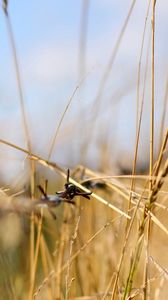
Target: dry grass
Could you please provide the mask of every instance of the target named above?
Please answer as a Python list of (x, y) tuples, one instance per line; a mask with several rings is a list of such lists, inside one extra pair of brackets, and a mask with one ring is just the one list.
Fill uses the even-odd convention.
[[(130, 174), (109, 175), (107, 169), (110, 151), (104, 151), (103, 144), (100, 159), (99, 172), (81, 164), (75, 167), (71, 172), (70, 182), (85, 192), (92, 191), (91, 199), (87, 200), (82, 197), (76, 197), (76, 206), (64, 202), (54, 209), (57, 217), (55, 221), (49, 213), (47, 208), (40, 208), (37, 204), (40, 197), (37, 186), (42, 180), (39, 167), (59, 176), (56, 185), (53, 179), (50, 183), (50, 189), (54, 192), (63, 187), (66, 179), (66, 170), (56, 163), (51, 161), (51, 157), (58, 138), (58, 134), (75, 94), (82, 84), (83, 80), (78, 84), (68, 102), (52, 137), (49, 152), (45, 158), (33, 152), (29, 132), (29, 123), (27, 119), (23, 92), (15, 41), (8, 11), (8, 3), (3, 0), (3, 8), (6, 20), (16, 73), (21, 112), (26, 143), (26, 149), (1, 138), (0, 144), (25, 155), (25, 159), (29, 166), (29, 189), (15, 189), (11, 186), (0, 188), (0, 240), (1, 244), (0, 255), (0, 289), (1, 299), (32, 299), (41, 300), (45, 299), (54, 300), (59, 299), (74, 300), (109, 299), (113, 300), (118, 299), (126, 300), (131, 299), (166, 299), (168, 292), (168, 265), (166, 256), (168, 244), (168, 227), (167, 180), (168, 166), (167, 151), (168, 130), (164, 133), (165, 112), (163, 111), (161, 126), (160, 147), (158, 157), (154, 158), (155, 135), (154, 137), (155, 89), (155, 23), (156, 1), (148, 1), (142, 37), (142, 42), (139, 57), (137, 83), (137, 105), (136, 138), (134, 157)], [(145, 97), (146, 80), (149, 61), (149, 52), (151, 48), (151, 90), (149, 170), (146, 174), (137, 174), (137, 161)], [(130, 18), (137, 1), (132, 1), (106, 70), (102, 78), (93, 107), (91, 124), (97, 121), (97, 115), (99, 111), (105, 86)], [(80, 46), (81, 50), (81, 57), (85, 58), (86, 31), (89, 9), (89, 1), (83, 5)], [(147, 44), (146, 67), (144, 75), (141, 69), (141, 62), (144, 51), (145, 38), (150, 10), (152, 22), (151, 31), (151, 45)], [(92, 139), (92, 131), (88, 126), (86, 138), (87, 143), (81, 146), (80, 153), (86, 152), (87, 145)], [(79, 67), (79, 72), (84, 78), (85, 68), (84, 61)], [(166, 108), (167, 87), (166, 83), (164, 106)], [(141, 92), (141, 81), (142, 83), (142, 96)]]

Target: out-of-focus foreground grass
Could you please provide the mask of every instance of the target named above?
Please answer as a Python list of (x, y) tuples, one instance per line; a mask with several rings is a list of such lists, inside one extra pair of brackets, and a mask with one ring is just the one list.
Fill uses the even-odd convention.
[[(17, 177), (14, 185), (3, 184), (3, 177), (0, 192), (0, 299), (37, 299), (41, 300), (72, 299), (84, 300), (99, 299), (166, 299), (168, 292), (167, 278), (168, 274), (167, 248), (168, 244), (167, 191), (167, 176), (168, 170), (167, 147), (168, 132), (162, 127), (158, 154), (154, 156), (154, 129), (155, 71), (154, 67), (155, 29), (155, 8), (156, 1), (151, 2), (147, 12), (147, 17), (144, 24), (144, 36), (150, 7), (152, 23), (150, 43), (147, 48), (152, 49), (151, 60), (151, 97), (149, 118), (150, 122), (149, 168), (141, 172), (136, 168), (142, 117), (149, 52), (147, 51), (146, 69), (142, 86), (140, 85), (141, 77), (141, 61), (144, 43), (144, 39), (142, 37), (142, 48), (140, 52), (137, 87), (137, 115), (135, 151), (131, 169), (127, 171), (127, 161), (116, 175), (115, 170), (110, 169), (111, 155), (111, 144), (104, 143), (104, 139), (100, 140), (97, 170), (93, 170), (88, 164), (82, 164), (89, 143), (92, 143), (92, 131), (99, 130), (100, 125), (97, 121), (97, 116), (102, 104), (101, 99), (105, 82), (108, 78), (108, 72), (112, 65), (130, 16), (134, 7), (135, 1), (133, 1), (125, 20), (110, 62), (101, 82), (95, 102), (92, 109), (93, 119), (88, 129), (87, 120), (81, 124), (78, 118), (77, 124), (82, 130), (87, 128), (86, 136), (82, 132), (84, 139), (78, 149), (81, 159), (81, 164), (74, 167), (71, 171), (71, 182), (84, 190), (89, 189), (92, 193), (90, 200), (80, 196), (74, 198), (76, 205), (63, 202), (51, 210), (57, 215), (55, 220), (47, 207), (41, 208), (36, 204), (42, 197), (37, 187), (39, 183), (45, 188), (45, 175), (50, 177), (46, 193), (54, 195), (57, 191), (65, 189), (66, 175), (66, 169), (51, 161), (51, 153), (60, 128), (71, 103), (73, 94), (66, 107), (52, 140), (49, 154), (44, 158), (34, 153), (29, 136), (29, 124), (27, 120), (17, 56), (10, 18), (7, 8), (7, 2), (3, 1), (3, 7), (9, 34), (15, 67), (26, 141), (25, 149), (1, 139), (1, 147), (9, 147), (15, 151), (25, 154), (25, 163), (27, 167), (27, 181), (25, 186), (19, 184), (22, 178)], [(164, 126), (165, 113), (164, 111), (161, 120)], [(111, 126), (108, 119), (107, 123), (103, 122), (107, 128)], [(142, 164), (146, 165), (146, 155)], [(118, 157), (118, 161), (123, 161), (123, 157)], [(139, 94), (142, 87), (142, 99)], [(166, 99), (164, 106), (166, 111)], [(72, 127), (68, 125), (68, 131)], [(9, 160), (5, 160), (6, 166)], [(165, 93), (167, 99), (167, 89)], [(73, 165), (70, 160), (69, 165)]]

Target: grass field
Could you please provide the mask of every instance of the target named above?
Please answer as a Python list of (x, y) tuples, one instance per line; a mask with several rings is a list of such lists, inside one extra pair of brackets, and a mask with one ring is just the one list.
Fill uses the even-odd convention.
[[(21, 162), (19, 173), (11, 184), (6, 184), (5, 180), (1, 175), (0, 205), (0, 300), (22, 300), (26, 299), (49, 300), (64, 299), (68, 300), (116, 299), (129, 300), (133, 299), (154, 300), (167, 299), (168, 291), (168, 261), (167, 257), (168, 241), (167, 195), (168, 191), (167, 184), (168, 165), (167, 150), (168, 130), (166, 126), (167, 96), (168, 92), (167, 83), (164, 91), (163, 108), (159, 126), (155, 119), (155, 91), (157, 84), (155, 77), (155, 17), (158, 3), (153, 0), (148, 3), (141, 39), (141, 46), (139, 50), (138, 67), (136, 85), (136, 119), (135, 126), (136, 138), (132, 161), (128, 157), (116, 156), (116, 162), (112, 164), (112, 146), (109, 137), (109, 130), (115, 130), (115, 123), (110, 129), (111, 119), (99, 115), (103, 105), (103, 95), (107, 81), (135, 5), (136, 1), (132, 1), (124, 20), (114, 48), (106, 69), (97, 88), (97, 92), (93, 105), (89, 108), (91, 112), (90, 120), (82, 113), (72, 120), (64, 121), (70, 110), (73, 99), (88, 75), (83, 74), (85, 67), (82, 62), (79, 67), (81, 78), (69, 98), (53, 135), (50, 139), (50, 148), (44, 157), (40, 152), (35, 154), (30, 135), (30, 120), (28, 121), (18, 57), (7, 1), (3, 1), (3, 8), (9, 41), (12, 52), (19, 98), (19, 103), (22, 119), (22, 127), (25, 137), (25, 145), (21, 146), (5, 139), (0, 140), (1, 150), (10, 149), (12, 153), (19, 153)], [(79, 164), (73, 165), (73, 155), (69, 149), (67, 166), (62, 167), (61, 163), (52, 161), (55, 144), (63, 138), (70, 150), (77, 146), (78, 160)], [(83, 3), (83, 12), (81, 22), (81, 54), (80, 58), (83, 62), (85, 50), (87, 21), (89, 8), (89, 0)], [(141, 128), (144, 124), (143, 112), (150, 121), (148, 140), (149, 142), (148, 153), (141, 154), (142, 158), (139, 162), (139, 147), (147, 138), (141, 134)], [(98, 142), (98, 151), (94, 152), (95, 146), (93, 137), (101, 132), (101, 136)], [(90, 197), (75, 196), (74, 189), (80, 193), (91, 193)], [(97, 165), (93, 168), (92, 159), (95, 155), (97, 159)], [(51, 199), (49, 195), (56, 196), (53, 208), (51, 204)], [(145, 69), (141, 69), (142, 57), (145, 57)], [(3, 162), (3, 166), (8, 166), (10, 158), (6, 158)], [(156, 146), (155, 135), (160, 136), (155, 153)], [(64, 197), (54, 194), (59, 191), (63, 191)], [(73, 187), (73, 195), (70, 197), (69, 186)], [(147, 41), (146, 34), (147, 28), (151, 30)], [(67, 180), (67, 168), (71, 168), (69, 177)], [(39, 185), (44, 189), (44, 195), (40, 192)], [(147, 100), (150, 108), (145, 112)], [(146, 89), (150, 89), (150, 93), (146, 95)], [(106, 110), (111, 110), (110, 103)], [(150, 76), (150, 87), (147, 80)], [(89, 160), (87, 154), (91, 152)]]

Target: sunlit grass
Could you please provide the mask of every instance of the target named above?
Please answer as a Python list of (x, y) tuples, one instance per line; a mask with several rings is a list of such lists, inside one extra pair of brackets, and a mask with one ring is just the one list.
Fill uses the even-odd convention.
[[(154, 157), (155, 137), (154, 133), (155, 91), (155, 70), (154, 66), (155, 58), (155, 19), (156, 1), (149, 1), (144, 22), (142, 41), (138, 64), (137, 87), (137, 104), (136, 139), (132, 168), (126, 176), (120, 169), (117, 175), (110, 167), (111, 156), (111, 146), (100, 143), (97, 171), (82, 163), (86, 159), (85, 155), (90, 144), (98, 121), (98, 113), (102, 104), (102, 95), (109, 75), (136, 2), (132, 1), (124, 21), (117, 41), (98, 89), (97, 95), (92, 107), (92, 118), (88, 127), (87, 122), (82, 125), (86, 131), (81, 146), (78, 150), (81, 164), (74, 167), (71, 171), (70, 182), (85, 192), (92, 192), (90, 200), (80, 196), (73, 198), (75, 205), (63, 202), (51, 209), (52, 213), (47, 206), (43, 208), (38, 204), (42, 202), (41, 194), (38, 189), (39, 184), (43, 185), (45, 191), (45, 181), (44, 174), (50, 174), (49, 188), (45, 193), (52, 194), (65, 189), (67, 169), (51, 160), (53, 152), (59, 138), (59, 132), (65, 117), (68, 112), (74, 96), (83, 83), (84, 79), (77, 85), (67, 103), (52, 137), (49, 152), (44, 157), (33, 152), (29, 132), (29, 123), (27, 117), (15, 41), (8, 11), (7, 1), (3, 1), (3, 8), (5, 15), (15, 68), (23, 130), (25, 134), (26, 144), (25, 148), (2, 139), (0, 141), (1, 146), (12, 149), (25, 155), (25, 160), (27, 164), (28, 180), (25, 185), (20, 188), (18, 178), (18, 185), (1, 186), (0, 193), (0, 241), (1, 245), (0, 254), (0, 292), (2, 299), (47, 299), (51, 300), (60, 299), (76, 299), (80, 300), (103, 299), (166, 299), (168, 291), (167, 282), (168, 275), (167, 252), (168, 243), (167, 198), (167, 175), (168, 171), (167, 148), (168, 131), (164, 132), (165, 114), (163, 110), (159, 152), (158, 156)], [(150, 140), (149, 171), (148, 166), (143, 174), (138, 172), (137, 163), (143, 112), (145, 98), (146, 80), (151, 48), (151, 83)], [(147, 44), (146, 63), (145, 75), (141, 69), (141, 62), (144, 49), (145, 37), (150, 8), (152, 12), (152, 21), (151, 36)], [(86, 39), (87, 16), (89, 8), (89, 1), (87, 1), (81, 26), (81, 56), (84, 60)], [(86, 69), (83, 61), (79, 67), (81, 74)], [(8, 164), (8, 157), (4, 162)], [(21, 169), (19, 179), (23, 173)], [(79, 119), (77, 125), (81, 126)], [(166, 99), (163, 106), (166, 107)]]

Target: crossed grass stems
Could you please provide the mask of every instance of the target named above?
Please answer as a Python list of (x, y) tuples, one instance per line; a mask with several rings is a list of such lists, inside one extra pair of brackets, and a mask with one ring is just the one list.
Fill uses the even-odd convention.
[[(90, 200), (90, 194), (91, 196), (92, 192), (85, 192), (83, 191), (74, 184), (69, 182), (70, 172), (69, 168), (67, 171), (67, 179), (65, 185), (64, 184), (65, 190), (57, 192), (56, 191), (56, 195), (48, 195), (41, 185), (38, 185), (38, 187), (41, 192), (43, 196), (40, 201), (38, 201), (37, 205), (42, 206), (47, 206), (48, 209), (53, 218), (56, 219), (56, 215), (55, 214), (51, 209), (52, 207), (56, 207), (57, 206), (63, 202), (69, 203), (70, 204), (75, 205), (75, 201), (72, 200), (77, 196), (80, 196)], [(47, 181), (46, 183), (46, 189), (47, 191)]]
[[(120, 262), (115, 276), (112, 294), (112, 299), (116, 299), (116, 289), (123, 260), (125, 251), (133, 224), (134, 223), (138, 208), (142, 213), (142, 218), (139, 226), (136, 246), (132, 254), (130, 268), (126, 284), (124, 290), (122, 299), (126, 299), (131, 293), (135, 274), (138, 268), (138, 263), (142, 252), (146, 225), (150, 219), (168, 234), (166, 230), (159, 220), (154, 216), (153, 212), (156, 206), (158, 193), (161, 189), (165, 178), (168, 172), (168, 158), (165, 162), (164, 165), (159, 174), (159, 171), (165, 150), (168, 136), (168, 132), (167, 130), (163, 144), (160, 151), (159, 157), (154, 167), (153, 174), (152, 178), (148, 178), (145, 189), (152, 180), (152, 190), (149, 190), (149, 196), (146, 198), (144, 195), (145, 191), (139, 196), (132, 193), (131, 202), (134, 206), (133, 205), (128, 213), (129, 218), (127, 218), (128, 221), (127, 226), (128, 224), (126, 235), (125, 244), (124, 244)], [(42, 192), (43, 196), (38, 203), (40, 205), (46, 204), (49, 211), (51, 207), (59, 205), (61, 201), (70, 203), (74, 205), (73, 197), (80, 195), (88, 199), (92, 193), (83, 186), (79, 188), (74, 184), (69, 182), (70, 173), (68, 169), (67, 176), (65, 186), (65, 190), (56, 193), (56, 195), (49, 195), (45, 192), (41, 186), (39, 186), (40, 191)], [(28, 156), (29, 159), (33, 159), (50, 168), (51, 169), (56, 169), (57, 167), (56, 163), (47, 162), (41, 158), (40, 158), (32, 154)], [(41, 290), (44, 285), (42, 284), (37, 290), (34, 295), (36, 296)], [(49, 277), (49, 280), (56, 276), (54, 270)], [(90, 171), (86, 169), (87, 173), (93, 176), (94, 172)], [(104, 185), (110, 186), (110, 184), (104, 180), (100, 178), (106, 184)], [(0, 142), (6, 144), (10, 143), (1, 140)], [(51, 213), (53, 217), (57, 217), (52, 213)], [(146, 201), (143, 205), (142, 200)], [(12, 145), (16, 148), (20, 148), (19, 147)], [(99, 177), (96, 176), (97, 181)], [(61, 273), (64, 268), (60, 270)], [(125, 216), (123, 213), (121, 216)]]
[[(132, 290), (133, 280), (138, 267), (138, 262), (139, 262), (143, 246), (144, 238), (145, 227), (149, 218), (153, 217), (152, 219), (154, 222), (154, 216), (152, 211), (154, 210), (158, 194), (164, 182), (164, 178), (165, 178), (168, 172), (168, 158), (166, 161), (162, 170), (158, 176), (158, 174), (162, 159), (165, 148), (166, 142), (164, 141), (158, 160), (154, 167), (152, 189), (149, 193), (149, 197), (148, 197), (143, 209), (143, 211), (141, 207), (142, 215), (142, 219), (139, 226), (136, 246), (131, 257), (131, 264), (127, 281), (126, 286), (125, 286), (122, 299), (127, 299), (130, 295), (132, 291), (136, 295), (143, 292), (143, 288), (141, 289), (137, 289), (135, 293), (133, 288)], [(126, 242), (124, 246), (122, 255), (121, 260), (123, 259), (124, 255), (125, 249), (136, 214), (139, 207), (143, 198), (143, 192), (134, 208), (134, 212), (126, 235)], [(48, 281), (59, 275), (52, 271), (49, 275), (49, 277), (44, 280), (35, 293), (34, 295), (35, 299), (39, 293)], [(120, 266), (114, 281), (113, 292), (109, 295), (111, 295), (111, 299), (115, 299), (115, 294), (116, 292), (115, 287), (118, 280), (120, 271)], [(91, 239), (84, 247), (80, 249), (78, 253), (83, 250), (88, 243), (93, 240)], [(68, 265), (64, 265), (60, 271), (61, 273)], [(110, 222), (103, 227), (103, 230), (110, 225)], [(165, 138), (167, 142), (167, 133)], [(149, 284), (150, 280), (145, 284)], [(146, 182), (147, 187), (148, 182)], [(149, 179), (150, 182), (152, 179)], [(72, 259), (76, 256), (75, 255)]]
[[(164, 179), (168, 172), (168, 162), (166, 161), (162, 171), (158, 176), (158, 171), (160, 166), (156, 168), (153, 174), (157, 178), (152, 179), (153, 159), (153, 132), (153, 123), (154, 119), (152, 116), (151, 129), (151, 135), (152, 143), (151, 152), (150, 175), (150, 189), (147, 201), (146, 200), (145, 205), (141, 206), (143, 195), (142, 195), (137, 199), (136, 197), (137, 202), (135, 203), (132, 191), (130, 191), (131, 196), (129, 201), (136, 206), (133, 207), (133, 212), (132, 216), (130, 210), (132, 210), (131, 205), (129, 211), (128, 209), (128, 214), (125, 214), (110, 204), (109, 204), (100, 197), (94, 194), (92, 196), (103, 203), (107, 205), (111, 208), (117, 211), (123, 218), (123, 216), (127, 217), (128, 221), (127, 223), (126, 238), (125, 242), (121, 256), (120, 263), (117, 271), (117, 275), (115, 278), (113, 290), (111, 299), (114, 299), (116, 294), (116, 289), (123, 259), (126, 247), (133, 223), (135, 219), (138, 208), (142, 211), (142, 219), (139, 226), (138, 233), (137, 241), (137, 245), (132, 255), (132, 263), (130, 267), (128, 278), (124, 290), (123, 299), (126, 299), (130, 295), (132, 288), (133, 280), (135, 275), (135, 271), (137, 270), (143, 244), (145, 233), (145, 228), (147, 227), (149, 219), (152, 219), (155, 223), (157, 218), (153, 215), (153, 211), (155, 207), (158, 193), (162, 187)], [(43, 194), (43, 199), (41, 199), (41, 203), (44, 199), (48, 208), (50, 203), (58, 204), (58, 197), (56, 201), (52, 203), (50, 198), (40, 187), (40, 189)], [(54, 164), (47, 164), (45, 160), (41, 160), (43, 164), (48, 167), (52, 167), (56, 168)], [(3, 1), (5, 14), (8, 15), (7, 10), (7, 1)], [(154, 75), (153, 77), (152, 98), (152, 102), (154, 102)], [(157, 221), (156, 224), (166, 232), (164, 226)], [(119, 188), (118, 193), (127, 199), (124, 194)], [(40, 161), (40, 160), (40, 159), (34, 156), (30, 155), (30, 158)], [(156, 1), (153, 0), (153, 8), (154, 8)], [(153, 60), (153, 76), (154, 74), (154, 59)], [(29, 150), (29, 155), (32, 148), (28, 147), (30, 151)], [(154, 40), (153, 42), (153, 53), (154, 51)], [(147, 282), (145, 282), (144, 287), (145, 289)], [(154, 38), (154, 29), (153, 31), (153, 40)], [(154, 58), (154, 52), (152, 57)], [(65, 197), (64, 200), (68, 200)], [(131, 221), (129, 220), (131, 215)], [(23, 110), (23, 115), (25, 115), (24, 112)], [(22, 98), (22, 93), (20, 93)], [(26, 134), (28, 137), (28, 132)], [(64, 192), (62, 193), (66, 192), (66, 188)], [(134, 0), (133, 6), (135, 2)], [(126, 28), (126, 26), (123, 27)]]

